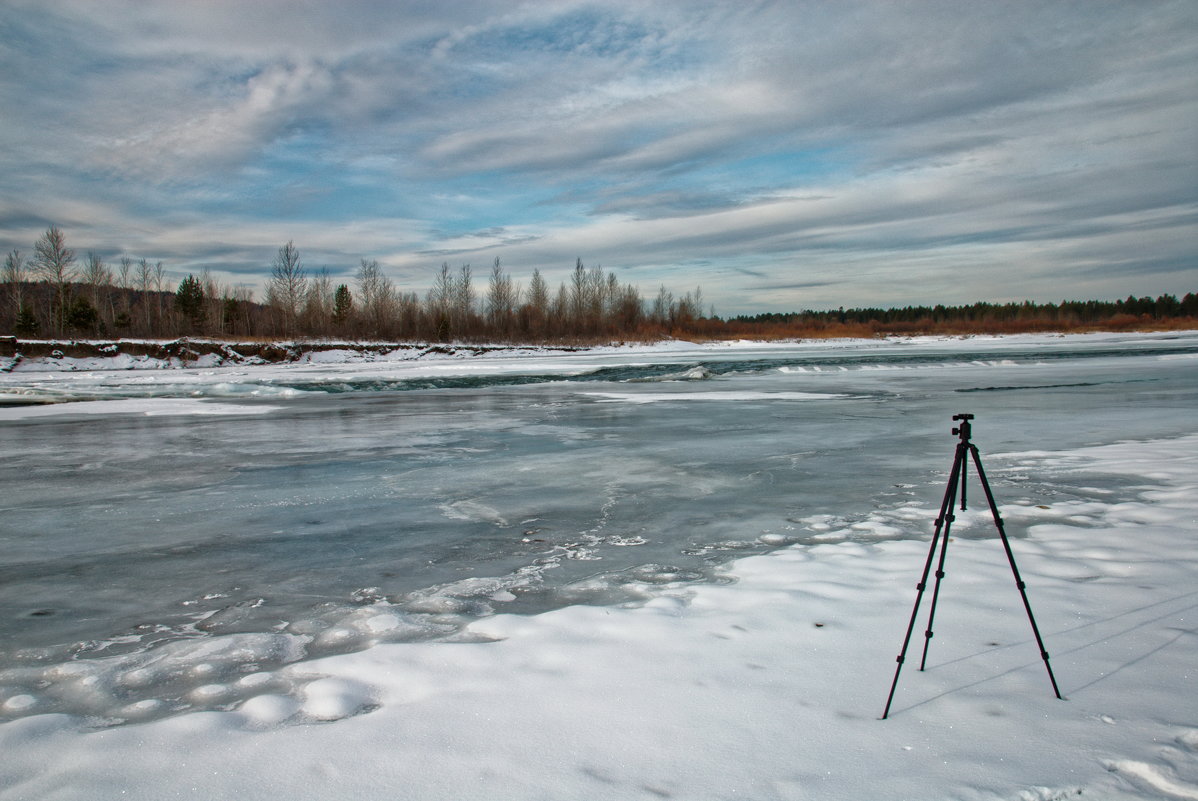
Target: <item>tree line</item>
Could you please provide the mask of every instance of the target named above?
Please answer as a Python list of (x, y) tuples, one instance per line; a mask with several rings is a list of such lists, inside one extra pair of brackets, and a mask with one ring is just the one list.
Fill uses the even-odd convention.
[(907, 306), (899, 308), (857, 308), (786, 313), (769, 313), (737, 316), (723, 324), (729, 333), (804, 331), (808, 332), (837, 330), (859, 334), (952, 333), (1006, 333), (1038, 331), (1100, 330), (1123, 330), (1153, 328), (1198, 327), (1198, 294), (1190, 292), (1179, 298), (1171, 294), (1163, 294), (1155, 298), (1147, 296), (1110, 301), (1092, 300), (1037, 303), (1030, 301), (1001, 304), (982, 302), (959, 306)]
[(632, 284), (622, 284), (615, 274), (577, 261), (567, 280), (554, 287), (535, 269), (526, 287), (516, 282), (496, 257), (488, 274), (477, 280), (469, 264), (454, 270), (444, 262), (424, 295), (397, 287), (374, 259), (362, 259), (351, 281), (336, 284), (325, 270), (309, 272), (293, 241), (281, 246), (273, 259), (263, 301), (256, 301), (250, 288), (220, 284), (207, 269), (172, 283), (162, 262), (123, 256), (113, 265), (91, 251), (80, 261), (59, 228), (51, 226), (36, 242), (30, 258), (15, 249), (6, 255), (0, 277), (0, 331), (23, 337), (164, 337), (345, 338), (384, 340), (549, 343), (580, 343), (626, 339), (648, 341), (674, 336), (700, 339), (862, 336), (933, 333), (943, 334), (1198, 327), (1198, 295), (1143, 297), (1112, 301), (1078, 301), (859, 308), (746, 315), (725, 319), (704, 312), (701, 288), (677, 296), (663, 286), (647, 301)]
[(637, 286), (621, 283), (615, 274), (577, 260), (570, 277), (555, 288), (535, 269), (527, 286), (519, 285), (496, 258), (488, 274), (479, 281), (468, 264), (455, 270), (443, 262), (425, 296), (397, 287), (375, 259), (362, 259), (352, 281), (336, 284), (326, 270), (309, 272), (294, 241), (281, 246), (273, 259), (263, 301), (257, 302), (248, 287), (221, 285), (207, 269), (173, 284), (162, 263), (124, 256), (113, 266), (92, 251), (80, 262), (59, 228), (52, 226), (36, 241), (31, 258), (14, 249), (6, 256), (0, 280), (8, 296), (0, 308), (0, 330), (26, 337), (198, 336), (279, 338), (332, 337), (385, 340), (532, 342), (592, 341), (623, 338), (652, 339), (686, 331), (703, 316), (701, 288), (676, 296), (663, 286), (650, 302), (643, 299)]

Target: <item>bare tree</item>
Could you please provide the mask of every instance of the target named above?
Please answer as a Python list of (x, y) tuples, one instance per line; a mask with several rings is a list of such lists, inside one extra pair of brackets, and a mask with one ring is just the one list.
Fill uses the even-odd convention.
[(521, 310), (522, 324), (526, 334), (536, 337), (543, 335), (550, 302), (548, 286), (538, 269), (534, 269), (525, 297), (525, 303)]
[(657, 296), (654, 300), (651, 314), (653, 321), (659, 325), (668, 326), (672, 324), (672, 320), (675, 310), (673, 300), (673, 295), (662, 285)]
[(116, 328), (126, 329), (131, 325), (132, 321), (130, 314), (131, 308), (130, 292), (133, 288), (132, 280), (132, 260), (128, 255), (122, 255), (115, 278), (116, 285), (119, 290), (118, 294), (120, 312), (114, 311), (113, 321)]
[(391, 334), (397, 312), (395, 291), (390, 280), (382, 271), (377, 260), (362, 259), (356, 278), (358, 285), (361, 304), (361, 316), (366, 326), (366, 333), (368, 337), (382, 338)]
[(267, 290), (267, 303), (276, 309), (281, 318), (284, 336), (292, 336), (295, 331), (295, 324), (305, 290), (307, 281), (299, 252), (291, 240), (280, 248), (272, 264), (271, 278)]
[(322, 268), (319, 273), (309, 279), (303, 302), (303, 327), (306, 332), (323, 336), (329, 334), (332, 317), (333, 295), (331, 280), (326, 269)]
[(223, 311), (230, 331), (250, 335), (254, 334), (254, 319), (252, 314), (253, 292), (250, 288), (244, 285), (237, 285), (232, 290), (231, 296), (225, 299)]
[(571, 294), (564, 282), (559, 285), (555, 300), (550, 306), (549, 319), (549, 329), (551, 334), (560, 336), (570, 329), (572, 319), (571, 315), (572, 307)]
[(135, 285), (139, 295), (138, 299), (141, 313), (142, 333), (149, 334), (152, 329), (152, 320), (150, 300), (150, 293), (154, 284), (154, 267), (145, 258), (141, 258), (136, 266)]
[(597, 265), (588, 271), (586, 281), (585, 310), (585, 328), (588, 333), (597, 333), (601, 328), (604, 316), (606, 281), (602, 268)]
[(218, 333), (224, 333), (226, 324), (224, 312), (224, 305), (229, 293), (227, 287), (223, 287), (214, 277), (208, 267), (204, 267), (199, 278), (204, 298), (204, 312), (202, 316), (202, 323), (206, 331), (214, 331)]
[(102, 319), (111, 321), (113, 317), (112, 304), (103, 302), (111, 299), (111, 286), (113, 282), (113, 273), (104, 262), (102, 258), (93, 251), (89, 251), (83, 267), (83, 282), (88, 285), (91, 302), (97, 313), (101, 314)]
[(154, 266), (153, 274), (155, 315), (155, 334), (160, 335), (164, 334), (165, 324), (164, 293), (167, 289), (166, 272), (165, 267), (162, 261), (157, 261)]
[(396, 298), (397, 334), (411, 338), (418, 336), (425, 330), (421, 325), (424, 319), (418, 295), (414, 292), (398, 292)]
[(14, 249), (6, 256), (2, 273), (0, 273), (0, 281), (8, 286), (8, 294), (12, 307), (12, 312), (15, 320), (20, 314), (24, 303), (24, 285), (30, 278), (28, 267), (25, 259), (19, 250)]
[(131, 278), (132, 259), (129, 256), (125, 255), (121, 257), (116, 279), (118, 287), (122, 289), (132, 289)]
[(443, 262), (434, 282), (433, 287), (429, 290), (426, 307), (431, 326), (437, 339), (444, 341), (448, 340), (452, 334), (452, 307), (456, 296), (455, 281), (447, 262)]
[(584, 326), (584, 320), (587, 308), (588, 290), (587, 272), (580, 257), (571, 276), (569, 303), (569, 323), (581, 332)]
[(495, 258), (490, 278), (486, 302), (487, 320), (493, 333), (505, 338), (509, 335), (514, 311), (517, 304), (516, 294), (511, 277), (503, 272), (499, 257)]
[(35, 244), (35, 254), (32, 263), (34, 272), (55, 289), (49, 317), (56, 333), (60, 335), (64, 332), (66, 315), (71, 283), (76, 279), (75, 252), (65, 246), (65, 239), (60, 229), (52, 225)]
[(468, 336), (473, 333), (475, 313), (475, 294), (472, 279), (472, 271), (470, 265), (466, 264), (460, 268), (459, 275), (454, 285), (455, 295), (453, 306), (453, 315), (455, 322), (455, 327), (460, 334)]

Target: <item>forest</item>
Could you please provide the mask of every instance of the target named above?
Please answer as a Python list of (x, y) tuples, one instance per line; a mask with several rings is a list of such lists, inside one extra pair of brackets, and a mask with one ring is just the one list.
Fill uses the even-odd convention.
[(621, 284), (615, 274), (577, 261), (567, 280), (554, 287), (535, 269), (527, 286), (518, 285), (496, 257), (486, 277), (476, 278), (469, 264), (454, 270), (444, 262), (424, 295), (396, 287), (375, 260), (362, 259), (351, 283), (334, 283), (325, 270), (309, 274), (293, 241), (280, 247), (272, 262), (264, 298), (259, 302), (247, 287), (222, 285), (206, 270), (173, 283), (163, 263), (123, 256), (113, 265), (91, 251), (81, 259), (67, 245), (62, 231), (52, 225), (37, 241), (30, 257), (15, 249), (6, 255), (0, 277), (0, 333), (25, 338), (170, 338), (184, 336), (247, 339), (349, 338), (354, 340), (555, 344), (659, 340), (667, 337), (702, 339), (821, 337), (1198, 328), (1198, 296), (1129, 297), (1123, 300), (1001, 303), (845, 309), (745, 315), (724, 319), (704, 307), (701, 287), (677, 295), (663, 286), (648, 300), (635, 285)]

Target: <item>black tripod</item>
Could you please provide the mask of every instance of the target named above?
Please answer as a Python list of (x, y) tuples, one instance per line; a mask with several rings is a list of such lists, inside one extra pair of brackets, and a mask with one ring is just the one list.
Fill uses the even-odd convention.
[(944, 576), (944, 565), (958, 487), (960, 488), (961, 510), (966, 510), (966, 485), (968, 457), (972, 457), (980, 483), (984, 491), (1010, 566), (1056, 697), (1062, 698), (1028, 600), (1024, 582), (1021, 578), (996, 504), (981, 463), (978, 448), (970, 442), (972, 414), (956, 414), (951, 420), (960, 422), (959, 427), (951, 429), (953, 434), (959, 435), (954, 461), (927, 558), (920, 581), (916, 586), (917, 595), (905, 636), (882, 719), (887, 718), (912, 634), (938, 543), (940, 549), (922, 659), (919, 670), (924, 671), (929, 646), (933, 633), (932, 628), (941, 581)]

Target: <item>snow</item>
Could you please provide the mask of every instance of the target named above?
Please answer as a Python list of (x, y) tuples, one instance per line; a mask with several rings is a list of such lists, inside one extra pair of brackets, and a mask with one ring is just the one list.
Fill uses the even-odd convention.
[[(1198, 756), (1193, 579), (1198, 563), (1191, 527), (1198, 511), (1198, 436), (1170, 442), (1135, 443), (1028, 458), (1030, 468), (1135, 472), (1150, 462), (1163, 484), (1133, 503), (1064, 505), (1041, 515), (1028, 540), (1016, 542), (1017, 556), (1066, 700), (1054, 700), (996, 540), (953, 540), (928, 672), (907, 665), (889, 720), (878, 720), (925, 546), (922, 542), (842, 543), (789, 549), (736, 561), (728, 569), (736, 584), (661, 588), (654, 599), (636, 608), (573, 607), (532, 617), (501, 615), (472, 624), (469, 633), (494, 642), (392, 645), (292, 666), (277, 676), (254, 674), (240, 680), (258, 693), (234, 711), (196, 713), (140, 725), (92, 731), (64, 715), (31, 716), (0, 726), (2, 798), (162, 798), (164, 787), (208, 797), (595, 798), (1066, 798), (1193, 797), (1198, 794)], [(5, 701), (16, 709), (34, 702), (24, 694)], [(213, 683), (198, 691), (218, 695), (232, 690)]]
[[(246, 673), (235, 669), (297, 650), (303, 636), (279, 631), (177, 641), (109, 665), (95, 659), (53, 666), (56, 680), (99, 715), (112, 714), (113, 688), (176, 680), (216, 710), (161, 717), (156, 699), (142, 699), (121, 710), (125, 725), (64, 714), (37, 714), (38, 692), (0, 693), (0, 709), (15, 718), (0, 724), (0, 800), (124, 798), (361, 799), (945, 799), (1021, 801), (1088, 799), (1198, 799), (1198, 537), (1198, 432), (1165, 439), (1010, 453), (981, 453), (1013, 474), (1034, 474), (1082, 492), (1038, 499), (997, 497), (1009, 529), (1021, 530), (1012, 547), (1065, 701), (1055, 698), (977, 481), (970, 486), (971, 509), (956, 516), (926, 672), (917, 670), (928, 597), (887, 720), (881, 718), (940, 497), (927, 497), (861, 516), (848, 526), (826, 514), (798, 521), (824, 538), (788, 546), (785, 532), (759, 535), (779, 550), (730, 562), (718, 583), (676, 582), (665, 568), (641, 571), (640, 602), (607, 607), (576, 605), (536, 615), (499, 614), (477, 619), (447, 641), (372, 645), (371, 638), (413, 624), (380, 597), (318, 636), (359, 641), (363, 650)], [(75, 414), (103, 405), (121, 414), (262, 412), (268, 404), (192, 398), (147, 398), (0, 409), (0, 415)], [(592, 393), (602, 400), (640, 403), (709, 398), (719, 392)], [(504, 512), (473, 499), (443, 506), (451, 519), (502, 522)], [(470, 593), (503, 601), (512, 584), (471, 578)], [(457, 596), (443, 587), (428, 592), (428, 613), (447, 612)], [(457, 369), (503, 370), (503, 356)], [(589, 357), (580, 354), (561, 365), (535, 368), (577, 370)], [(533, 369), (524, 357), (513, 357), (512, 370)], [(222, 374), (205, 377), (208, 384), (235, 383)]]

